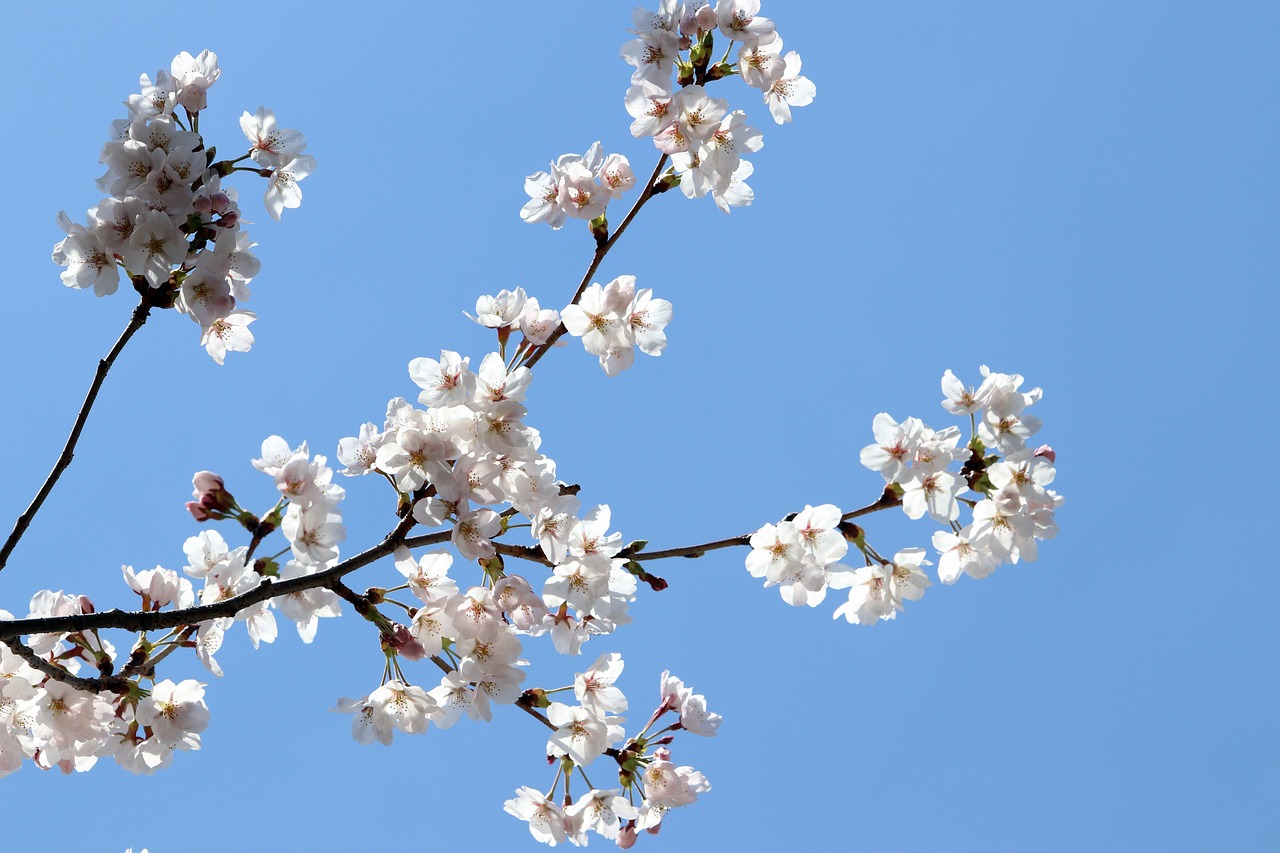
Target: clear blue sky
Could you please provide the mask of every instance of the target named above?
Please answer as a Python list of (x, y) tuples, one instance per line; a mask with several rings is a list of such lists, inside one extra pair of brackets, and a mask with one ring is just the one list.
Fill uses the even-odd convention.
[[(661, 567), (671, 589), (640, 595), (633, 624), (574, 660), (539, 657), (529, 683), (556, 687), (603, 650), (623, 653), (634, 717), (643, 715), (668, 667), (726, 716), (718, 739), (677, 742), (677, 758), (704, 770), (715, 789), (641, 844), (666, 850), (874, 849), (878, 850), (1273, 849), (1280, 840), (1275, 546), (1270, 427), (1275, 423), (1280, 226), (1279, 7), (1266, 2), (860, 3), (838, 11), (777, 1), (765, 7), (819, 92), (783, 129), (735, 84), (735, 95), (766, 134), (752, 181), (757, 204), (728, 216), (673, 193), (654, 202), (607, 261), (599, 280), (626, 273), (676, 305), (668, 351), (609, 381), (576, 343), (539, 365), (529, 415), (564, 478), (583, 484), (586, 501), (610, 503), (617, 530), (660, 547), (743, 533), (813, 502), (853, 507), (875, 499), (881, 480), (856, 462), (877, 411), (944, 424), (937, 379), (947, 367), (973, 378), (982, 362), (1044, 387), (1042, 438), (1057, 449), (1062, 532), (1036, 563), (1003, 567), (987, 580), (933, 588), (894, 622), (863, 629), (784, 605), (744, 571), (741, 550)], [(633, 4), (577, 1), (543, 6), (229, 4), (208, 24), (192, 9), (25, 6), (10, 11), (2, 77), (7, 225), (0, 233), (13, 301), (0, 345), (0, 425), (9, 449), (0, 512), (6, 531), (52, 464), (95, 365), (126, 322), (134, 300), (64, 290), (49, 259), (59, 208), (78, 220), (97, 201), (98, 151), (124, 97), (180, 50), (214, 49), (224, 69), (201, 127), (226, 152), (243, 145), (236, 118), (262, 104), (306, 134), (320, 168), (303, 184), (304, 206), (272, 224), (248, 181), (241, 196), (265, 268), (254, 283), (256, 350), (214, 366), (185, 317), (157, 315), (115, 367), (70, 472), (0, 579), (0, 607), (21, 613), (39, 588), (87, 592), (103, 607), (131, 606), (118, 567), (182, 566), (191, 473), (213, 468), (251, 505), (269, 505), (271, 484), (247, 464), (272, 432), (328, 453), (396, 395), (415, 395), (404, 365), (446, 347), (481, 356), (490, 339), (461, 316), (481, 293), (520, 285), (550, 306), (567, 301), (592, 249), (585, 229), (522, 225), (523, 176), (598, 139), (646, 171), (651, 143), (631, 139), (622, 99), (631, 70), (618, 58)], [(27, 768), (3, 780), (6, 850), (68, 845), (105, 850), (345, 850), (407, 844), (487, 850), (534, 843), (501, 805), (519, 785), (545, 786), (544, 733), (522, 713), (362, 749), (331, 705), (376, 687), (382, 663), (373, 631), (349, 612), (305, 648), (288, 625), (275, 645), (254, 653), (239, 626), (219, 657), (228, 675), (217, 681), (185, 662), (170, 673), (210, 681), (206, 747), (148, 779), (106, 765), (72, 778)], [(384, 489), (348, 481), (349, 553), (387, 529)], [(927, 543), (928, 526), (875, 515), (866, 526), (883, 551)], [(356, 587), (391, 583), (389, 564), (355, 575)]]

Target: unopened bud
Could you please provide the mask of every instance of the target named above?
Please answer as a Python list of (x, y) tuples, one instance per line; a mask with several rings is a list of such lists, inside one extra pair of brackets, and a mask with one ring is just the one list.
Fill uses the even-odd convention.
[(672, 172), (662, 178), (653, 185), (652, 193), (655, 195), (665, 192), (680, 185), (682, 179), (681, 175)]
[(193, 477), (194, 496), (198, 498), (204, 493), (224, 490), (225, 486), (224, 480), (218, 475), (212, 472), (206, 471), (196, 473)]
[(82, 594), (77, 597), (82, 613), (87, 614), (95, 612), (94, 606), (91, 600), (88, 596)]
[(1034, 452), (1033, 456), (1046, 458), (1051, 462), (1056, 462), (1056, 452), (1048, 444), (1039, 446)]
[(637, 833), (634, 821), (630, 821), (620, 829), (615, 839), (617, 846), (622, 849), (630, 849), (635, 843), (637, 839)]
[(721, 62), (710, 67), (707, 72), (706, 77), (708, 81), (720, 79), (737, 73), (733, 66), (725, 62)]
[(398, 623), (393, 623), (389, 634), (384, 635), (384, 645), (406, 659), (411, 660), (419, 660), (427, 656), (425, 649), (419, 641), (413, 637), (406, 626)]
[(603, 214), (591, 220), (589, 224), (590, 231), (596, 242), (598, 247), (601, 247), (608, 242), (609, 234), (609, 229), (607, 220), (604, 214)]
[(524, 691), (517, 702), (523, 707), (534, 708), (545, 708), (550, 706), (551, 702), (545, 690), (540, 688), (531, 688)]
[(838, 530), (846, 540), (852, 543), (859, 541), (865, 536), (865, 532), (861, 527), (851, 522), (847, 522), (841, 521), (838, 526)]
[[(234, 513), (238, 506), (233, 496), (226, 490), (223, 479), (213, 472), (203, 471), (193, 476), (193, 495), (209, 518), (218, 519), (223, 518)], [(197, 520), (202, 520), (197, 515)], [(194, 516), (195, 511), (191, 510)]]

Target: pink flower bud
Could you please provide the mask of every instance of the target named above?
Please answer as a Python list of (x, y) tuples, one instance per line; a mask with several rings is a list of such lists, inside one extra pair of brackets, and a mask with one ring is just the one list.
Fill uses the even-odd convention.
[[(193, 495), (209, 518), (220, 519), (232, 513), (239, 508), (234, 498), (226, 489), (223, 479), (213, 472), (203, 471), (193, 476)], [(202, 520), (197, 515), (197, 520)]]
[(238, 223), (239, 215), (239, 211), (232, 211), (223, 215), (216, 223), (219, 227), (226, 228), (235, 228)]
[(82, 613), (87, 614), (94, 613), (95, 609), (91, 599), (87, 596), (82, 594), (78, 596), (80, 608)]
[(615, 839), (617, 846), (622, 849), (630, 849), (635, 843), (637, 839), (637, 834), (634, 821), (629, 821), (626, 825), (621, 828)]
[(197, 522), (202, 522), (210, 520), (211, 516), (199, 502), (195, 501), (190, 501), (185, 504), (186, 508)]
[(1052, 462), (1056, 462), (1056, 454), (1052, 447), (1046, 444), (1047, 445), (1042, 445), (1035, 450), (1033, 455), (1037, 457), (1043, 457), (1048, 459)]
[(225, 490), (225, 484), (222, 478), (218, 475), (212, 472), (206, 471), (202, 471), (193, 476), (194, 497), (199, 498), (206, 493)]
[(409, 660), (419, 660), (427, 656), (425, 649), (419, 641), (413, 637), (406, 626), (394, 622), (391, 633), (386, 644), (399, 655)]

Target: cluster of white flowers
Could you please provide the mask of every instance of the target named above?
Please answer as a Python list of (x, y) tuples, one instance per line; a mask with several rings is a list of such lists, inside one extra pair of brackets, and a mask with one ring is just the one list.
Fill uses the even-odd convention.
[[(100, 758), (109, 756), (130, 772), (149, 774), (170, 764), (175, 751), (200, 749), (200, 733), (206, 728), (210, 713), (204, 701), (204, 685), (193, 680), (161, 681), (140, 694), (86, 693), (44, 674), (0, 644), (0, 778), (18, 770), (27, 758), (43, 769), (57, 767), (66, 772), (90, 770)], [(53, 657), (74, 675), (83, 659), (98, 664), (116, 659), (114, 647), (87, 634), (35, 636), (29, 645), (33, 652), (47, 659)], [(66, 616), (92, 611), (86, 598), (45, 590), (36, 594), (31, 601), (31, 616)], [(0, 610), (0, 619), (13, 619), (12, 614)]]
[[(656, 14), (639, 8), (633, 15), (635, 39), (622, 46), (622, 57), (635, 68), (624, 102), (633, 120), (631, 131), (634, 137), (651, 137), (659, 151), (671, 156), (682, 193), (691, 198), (709, 195), (722, 210), (750, 204), (755, 196), (745, 181), (754, 172), (751, 162), (741, 159), (742, 152), (757, 152), (763, 145), (762, 133), (746, 124), (746, 112), (730, 109), (727, 100), (709, 97), (703, 85), (734, 74), (761, 92), (776, 124), (791, 122), (790, 107), (810, 104), (817, 91), (813, 83), (799, 74), (800, 58), (794, 51), (782, 57), (782, 41), (770, 19), (759, 16), (759, 0), (719, 0), (714, 7), (702, 0), (664, 0)], [(716, 32), (739, 47), (737, 65), (710, 62)]]
[[(505, 805), (506, 812), (528, 823), (533, 838), (553, 846), (566, 840), (578, 847), (588, 845), (588, 832), (594, 832), (626, 849), (633, 845), (640, 831), (657, 832), (664, 817), (672, 809), (695, 802), (698, 795), (712, 789), (705, 776), (690, 766), (674, 766), (668, 746), (682, 729), (701, 736), (714, 736), (722, 718), (707, 709), (705, 697), (695, 693), (665, 671), (660, 680), (660, 702), (643, 729), (628, 740), (622, 727), (623, 718), (612, 715), (627, 709), (627, 700), (615, 684), (625, 664), (617, 653), (602, 656), (586, 672), (577, 674), (572, 688), (580, 704), (574, 707), (546, 699), (547, 691), (539, 691), (538, 706), (547, 708), (547, 719), (557, 728), (546, 744), (548, 760), (559, 759), (549, 793), (525, 785)], [(575, 800), (571, 794), (572, 774), (606, 753), (617, 763), (621, 788), (587, 790)], [(679, 719), (653, 732), (656, 724), (668, 712)], [(553, 794), (563, 780), (564, 804), (559, 806)]]
[(527, 222), (545, 222), (554, 229), (560, 229), (567, 218), (593, 220), (604, 215), (608, 201), (625, 193), (635, 184), (635, 178), (627, 159), (619, 154), (603, 155), (601, 144), (597, 140), (584, 155), (564, 154), (552, 163), (550, 173), (540, 171), (526, 177), (525, 188), (531, 199), (521, 209), (521, 218)]
[[(735, 75), (760, 92), (776, 124), (791, 122), (791, 108), (811, 103), (817, 91), (812, 81), (800, 75), (801, 59), (795, 51), (782, 55), (783, 43), (770, 19), (759, 16), (759, 0), (720, 0), (713, 6), (704, 0), (663, 0), (656, 12), (637, 7), (631, 32), (638, 37), (623, 45), (620, 56), (635, 69), (623, 103), (633, 119), (630, 131), (635, 138), (649, 137), (663, 154), (671, 157), (672, 167), (653, 190), (660, 191), (677, 185), (689, 199), (709, 195), (723, 211), (753, 203), (754, 193), (745, 182), (755, 169), (741, 154), (759, 151), (764, 144), (761, 132), (747, 124), (744, 110), (730, 110), (728, 101), (708, 96), (705, 85)], [(569, 217), (591, 220), (604, 217), (608, 201), (633, 185), (636, 179), (626, 158), (616, 153), (605, 158), (597, 141), (585, 155), (564, 154), (552, 164), (551, 171), (531, 174), (524, 184), (530, 199), (520, 212), (525, 222), (544, 222), (559, 229)], [(739, 47), (737, 64), (711, 61), (716, 33)]]
[(650, 356), (660, 356), (667, 343), (664, 330), (672, 316), (672, 304), (665, 299), (653, 298), (651, 289), (635, 290), (635, 276), (623, 275), (603, 286), (595, 282), (585, 290), (577, 302), (566, 307), (562, 313), (564, 325), (571, 335), (581, 338), (587, 352), (597, 356), (607, 375), (612, 376), (633, 365), (635, 348)]
[[(248, 284), (261, 268), (248, 233), (242, 229), (236, 190), (222, 187), (222, 179), (235, 171), (251, 171), (268, 179), (264, 205), (275, 220), (285, 207), (298, 208), (302, 196), (297, 182), (314, 171), (315, 159), (302, 153), (306, 142), (297, 131), (278, 128), (273, 113), (262, 108), (242, 116), (240, 124), (251, 144), (249, 152), (236, 160), (215, 162), (199, 130), (199, 114), (207, 105), (207, 91), (221, 75), (216, 55), (206, 50), (194, 57), (184, 51), (173, 60), (170, 71), (159, 71), (154, 82), (144, 73), (140, 79), (141, 92), (127, 98), (128, 117), (114, 121), (100, 160), (108, 169), (98, 181), (98, 189), (110, 195), (87, 212), (87, 226), (72, 221), (62, 212), (58, 221), (67, 236), (53, 248), (53, 261), (66, 269), (60, 277), (66, 286), (92, 289), (101, 297), (117, 291), (121, 271), (154, 307), (174, 307), (202, 326), (202, 344), (219, 364), (228, 351), (248, 351), (254, 338), (247, 328), (256, 315), (236, 307), (250, 297)], [(251, 158), (260, 168), (241, 168), (234, 164)]]
[[(598, 358), (607, 375), (613, 376), (633, 365), (636, 347), (648, 355), (659, 356), (666, 347), (665, 328), (672, 316), (672, 306), (667, 300), (654, 298), (650, 289), (635, 290), (635, 276), (621, 276), (605, 285), (594, 283), (584, 289), (578, 300), (561, 311), (542, 308), (536, 298), (528, 296), (522, 288), (478, 297), (475, 314), (468, 317), (479, 324), (496, 330), (500, 351), (482, 365), (482, 373), (487, 371), (500, 381), (502, 372), (509, 370), (502, 358), (513, 332), (521, 332), (521, 337), (509, 364), (520, 365), (547, 343), (563, 321), (564, 331), (583, 340), (584, 348)], [(527, 369), (511, 375), (527, 377)], [(432, 405), (436, 398), (429, 400), (424, 396), (421, 401)]]
[(746, 558), (746, 567), (753, 577), (764, 578), (766, 587), (777, 586), (784, 601), (794, 606), (816, 606), (824, 600), (828, 588), (847, 588), (851, 582), (852, 570), (838, 562), (847, 553), (848, 545), (840, 530), (841, 512), (835, 505), (825, 504), (818, 507), (807, 506), (792, 519), (785, 519), (776, 524), (766, 524), (750, 537), (752, 550)]
[[(874, 443), (861, 450), (860, 463), (882, 474), (895, 503), (914, 521), (927, 516), (947, 527), (934, 533), (931, 542), (941, 556), (937, 572), (942, 583), (954, 583), (962, 573), (982, 579), (1003, 563), (1037, 559), (1037, 541), (1056, 536), (1054, 512), (1064, 498), (1046, 487), (1055, 479), (1055, 453), (1047, 446), (1031, 451), (1025, 441), (1040, 428), (1040, 421), (1024, 411), (1042, 397), (1041, 388), (1020, 392), (1023, 376), (993, 373), (984, 365), (980, 387), (965, 386), (949, 369), (942, 378), (943, 406), (950, 414), (969, 416), (972, 435), (967, 445), (960, 447), (961, 429), (954, 426), (935, 431), (915, 417), (898, 422), (885, 412), (873, 419)], [(764, 578), (766, 586), (779, 585), (785, 602), (813, 606), (823, 600), (827, 588), (849, 588), (849, 598), (833, 614), (864, 626), (895, 617), (904, 600), (918, 600), (931, 583), (920, 567), (932, 565), (921, 548), (905, 548), (886, 561), (866, 542), (865, 532), (831, 504), (806, 510), (776, 525), (767, 524), (751, 536), (746, 566), (751, 575)], [(862, 551), (866, 565), (855, 570), (836, 562), (846, 554), (850, 540)], [(961, 507), (971, 507), (972, 523), (960, 526)], [(956, 474), (947, 469), (955, 464), (963, 465)]]
[[(456, 652), (459, 643), (482, 630), (550, 636), (559, 652), (574, 653), (593, 634), (607, 633), (629, 620), (626, 608), (636, 589), (636, 578), (623, 568), (621, 534), (610, 532), (610, 508), (599, 505), (579, 516), (580, 501), (557, 483), (555, 462), (539, 452), (539, 432), (523, 423), (526, 412), (523, 403), (532, 375), (527, 367), (509, 367), (498, 352), (486, 355), (475, 372), (468, 357), (442, 350), (439, 359), (417, 358), (409, 363), (409, 376), (420, 387), (421, 410), (402, 398), (390, 400), (381, 430), (373, 422), (363, 425), (358, 436), (341, 440), (337, 454), (347, 476), (380, 472), (412, 503), (412, 519), (427, 527), (451, 526), (450, 542), (466, 560), (487, 562), (499, 557), (495, 540), (514, 523), (516, 512), (525, 517), (550, 572), (536, 593), (532, 582), (504, 572), (495, 564), (489, 578), (500, 577), (491, 587), (474, 587), (462, 594), (452, 581), (428, 584), (423, 578), (445, 573), (447, 555), (428, 555), (417, 569), (405, 553), (396, 563), (423, 604), (409, 630), (436, 655), (445, 644)], [(504, 659), (502, 668), (482, 673), (513, 684), (519, 680)], [(521, 646), (512, 637), (510, 662), (517, 658)], [(500, 294), (488, 308), (513, 301)]]
[[(0, 645), (0, 776), (15, 771), (25, 757), (40, 766), (82, 771), (91, 768), (99, 757), (110, 755), (131, 773), (150, 773), (170, 763), (174, 749), (196, 750), (209, 717), (202, 684), (189, 680), (176, 685), (164, 680), (143, 691), (135, 682), (124, 694), (82, 692), (45, 675)], [(204, 471), (194, 477), (195, 499), (187, 506), (197, 520), (234, 519), (261, 536), (280, 526), (295, 556), (282, 567), (270, 559), (250, 560), (248, 546), (231, 548), (215, 529), (185, 540), (186, 575), (205, 583), (198, 595), (189, 579), (162, 567), (141, 571), (122, 566), (123, 581), (141, 598), (141, 611), (154, 612), (166, 607), (183, 610), (198, 604), (214, 604), (257, 588), (268, 577), (287, 579), (314, 573), (338, 560), (337, 542), (346, 536), (336, 508), (345, 493), (331, 482), (332, 472), (321, 455), (309, 459), (305, 444), (294, 450), (276, 435), (263, 442), (262, 457), (253, 464), (274, 478), (283, 499), (264, 521), (241, 509), (218, 476)], [(254, 647), (274, 641), (278, 633), (273, 611), (277, 607), (295, 623), (304, 643), (314, 639), (318, 618), (340, 616), (340, 602), (334, 593), (320, 587), (261, 601), (229, 617), (214, 619), (173, 631), (160, 640), (138, 639), (130, 656), (163, 653), (170, 647), (193, 645), (199, 659), (215, 676), (223, 673), (214, 656), (234, 622), (244, 622)], [(113, 645), (93, 632), (38, 635), (29, 646), (37, 656), (57, 660), (73, 676), (85, 662), (105, 673), (117, 671), (118, 655)], [(27, 619), (94, 613), (89, 598), (44, 589), (33, 597)], [(0, 610), (0, 620), (14, 616)]]

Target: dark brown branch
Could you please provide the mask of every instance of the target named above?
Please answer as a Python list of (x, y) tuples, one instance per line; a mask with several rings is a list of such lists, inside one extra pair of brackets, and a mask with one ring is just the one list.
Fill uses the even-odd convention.
[(399, 543), (411, 549), (437, 544), (441, 544), (450, 540), (451, 536), (451, 531), (423, 535), (406, 539)]
[[(597, 247), (592, 260), (569, 304), (576, 304), (584, 293), (604, 258), (618, 240), (646, 202), (655, 195), (658, 178), (669, 157), (664, 153), (659, 159), (642, 193), (620, 224), (607, 241)], [(524, 362), (524, 366), (531, 368), (543, 357), (568, 330), (562, 322), (541, 346), (537, 347)]]
[(62, 474), (71, 463), (76, 445), (101, 387), (114, 362), (130, 339), (147, 320), (152, 306), (144, 292), (142, 300), (132, 313), (130, 321), (106, 357), (99, 362), (93, 379), (64, 447), (51, 472), (25, 512), (18, 517), (13, 530), (0, 549), (0, 571), (7, 564), (7, 560)]
[(707, 551), (731, 547), (748, 545), (752, 533), (696, 545), (668, 549), (660, 551), (645, 552), (629, 555), (629, 559), (639, 561), (662, 559), (676, 557), (687, 557), (694, 558), (702, 556)]
[(507, 543), (494, 540), (493, 544), (498, 554), (541, 564), (548, 567), (554, 567), (554, 563), (547, 558), (540, 546), (526, 546)]
[(534, 718), (542, 723), (553, 731), (558, 731), (558, 727), (552, 723), (547, 717), (532, 707), (517, 702), (516, 705)]
[[(267, 578), (254, 589), (219, 602), (174, 611), (128, 612), (116, 609), (86, 614), (55, 617), (42, 617), (0, 622), (0, 641), (8, 643), (11, 638), (38, 633), (67, 633), (91, 629), (114, 628), (136, 632), (149, 631), (189, 625), (218, 618), (233, 617), (241, 610), (267, 600), (320, 587), (328, 587), (333, 581), (370, 564), (392, 553), (396, 547), (406, 542), (405, 535), (415, 522), (411, 516), (406, 516), (382, 542), (329, 568), (316, 573), (286, 580)], [(437, 533), (435, 537), (418, 537), (426, 540), (444, 541), (449, 537)]]
[(859, 509), (848, 512), (842, 515), (842, 520), (846, 521), (892, 507), (901, 505), (901, 497), (892, 485), (888, 485), (879, 499), (875, 502)]
[(54, 680), (64, 683), (78, 690), (94, 693), (107, 691), (122, 694), (128, 693), (130, 685), (126, 678), (109, 676), (96, 678), (85, 678), (72, 674), (65, 669), (37, 655), (16, 636), (4, 640), (5, 644), (16, 654), (21, 657), (30, 665)]

